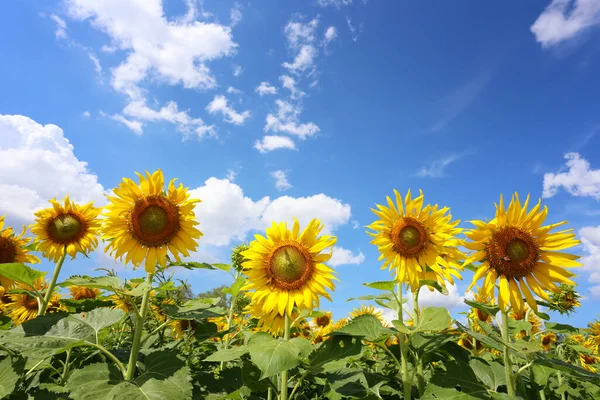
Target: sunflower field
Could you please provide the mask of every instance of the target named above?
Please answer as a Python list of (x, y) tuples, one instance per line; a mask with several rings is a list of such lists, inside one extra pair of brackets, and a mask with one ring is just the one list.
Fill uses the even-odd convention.
[[(425, 203), (423, 193), (416, 196), (396, 191), (373, 209), (373, 222), (365, 228), (380, 253), (381, 268), (389, 270), (390, 280), (364, 284), (378, 294), (353, 298), (364, 303), (348, 316), (335, 320), (322, 299), (330, 299), (339, 275), (328, 265), (337, 237), (320, 234), (324, 227), (316, 218), (304, 226), (277, 221), (248, 244), (233, 248), (230, 264), (212, 264), (189, 261), (202, 242), (202, 216), (194, 213), (196, 202), (182, 184), (165, 183), (161, 170), (138, 175), (138, 181), (126, 178), (109, 194), (105, 208), (52, 199), (48, 208), (37, 212), (32, 226), (18, 233), (0, 219), (0, 399), (211, 399), (461, 399), (600, 399), (600, 321), (583, 328), (551, 322), (552, 315), (573, 313), (580, 304), (572, 269), (581, 265), (567, 250), (579, 243), (571, 229), (561, 228), (566, 222), (546, 225), (547, 207), (514, 194), (507, 205), (501, 195), (488, 221), (473, 221), (464, 229), (447, 208)], [(124, 281), (112, 271), (100, 270), (97, 276), (62, 276), (62, 265), (96, 250), (102, 241), (107, 254), (140, 272), (140, 277)], [(467, 271), (474, 272), (466, 302), (470, 308), (467, 318), (456, 319), (443, 307), (419, 307), (420, 291), (446, 292)], [(193, 298), (177, 275), (182, 268), (215, 270), (232, 276), (223, 297)], [(33, 267), (42, 257), (57, 264), (50, 277)], [(385, 319), (374, 303), (397, 316), (391, 321)]]

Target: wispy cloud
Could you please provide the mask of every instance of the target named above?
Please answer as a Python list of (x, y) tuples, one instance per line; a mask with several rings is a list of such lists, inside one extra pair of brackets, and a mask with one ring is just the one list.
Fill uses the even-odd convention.
[(470, 80), (456, 88), (446, 95), (441, 101), (442, 116), (430, 129), (431, 132), (439, 132), (443, 130), (462, 113), (468, 109), (490, 81), (491, 73), (487, 70), (482, 70)]
[(289, 183), (287, 175), (287, 171), (281, 170), (277, 170), (270, 173), (271, 177), (275, 179), (275, 186), (278, 190), (283, 191), (291, 188), (293, 186)]
[(474, 151), (465, 151), (465, 152), (453, 154), (434, 161), (429, 167), (423, 167), (417, 171), (416, 175), (422, 177), (429, 177), (436, 178), (443, 177), (445, 173), (445, 169), (452, 163), (458, 161), (466, 156), (474, 153)]

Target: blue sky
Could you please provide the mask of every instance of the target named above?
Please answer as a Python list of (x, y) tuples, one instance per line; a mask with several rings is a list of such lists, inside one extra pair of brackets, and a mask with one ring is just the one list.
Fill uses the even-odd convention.
[[(332, 303), (322, 303), (340, 317), (354, 306), (345, 299), (370, 292), (361, 283), (390, 277), (379, 269), (378, 254), (362, 227), (375, 219), (369, 208), (396, 190), (424, 190), (426, 202), (449, 206), (454, 217), (463, 221), (491, 217), (500, 194), (530, 193), (550, 207), (549, 223), (567, 219), (584, 243), (575, 250), (586, 258), (577, 280), (584, 299), (582, 309), (568, 321), (581, 326), (597, 316), (594, 304), (600, 297), (600, 121), (598, 114), (600, 83), (600, 4), (594, 1), (464, 2), (405, 1), (397, 2), (326, 0), (300, 2), (164, 0), (32, 1), (5, 2), (0, 13), (0, 157), (0, 210), (14, 226), (31, 222), (32, 213), (52, 197), (69, 194), (77, 200), (104, 203), (103, 193), (140, 170), (162, 168), (168, 178), (177, 177), (204, 201), (196, 210), (204, 236), (197, 261), (227, 261), (231, 246), (251, 238), (273, 220), (322, 218), (327, 230), (338, 236), (335, 264), (341, 278)], [(92, 274), (95, 267), (115, 268), (124, 278), (140, 274), (113, 262), (99, 250), (89, 258), (66, 263), (64, 274)], [(183, 272), (197, 293), (228, 281), (220, 272)], [(446, 299), (423, 297), (428, 304), (446, 304), (458, 313), (470, 276), (469, 272)]]

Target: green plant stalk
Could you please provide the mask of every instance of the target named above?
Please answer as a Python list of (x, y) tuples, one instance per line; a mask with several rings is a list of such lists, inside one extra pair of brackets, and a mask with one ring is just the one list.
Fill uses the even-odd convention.
[[(557, 373), (557, 375), (559, 386), (562, 386), (563, 382), (563, 379), (562, 374), (559, 370)], [(561, 400), (566, 400), (566, 393), (563, 391), (561, 394)]]
[[(232, 295), (230, 307), (227, 322), (227, 329), (228, 331), (231, 327), (231, 323), (232, 323), (235, 304), (235, 302), (238, 296), (239, 292), (234, 295)], [(225, 349), (228, 349), (230, 341), (230, 335), (231, 334), (227, 333), (222, 347)], [(236, 271), (234, 283), (236, 282), (240, 275), (240, 271)], [(222, 369), (224, 365), (224, 362), (220, 362), (220, 369)]]
[[(411, 400), (412, 390), (412, 383), (409, 377), (408, 370), (408, 359), (407, 361), (408, 351), (407, 344), (405, 341), (406, 335), (403, 333), (399, 333), (399, 344), (402, 358), (401, 363), (401, 374), (403, 382), (404, 400)], [(399, 307), (398, 316), (398, 320), (403, 324), (403, 298), (402, 283), (398, 283), (397, 286)]]
[(101, 345), (88, 342), (85, 343), (81, 345), (84, 346), (93, 347), (100, 351), (118, 367), (124, 377), (126, 376), (127, 372), (124, 365), (123, 364), (120, 360), (104, 347)]
[(515, 396), (515, 390), (513, 378), (512, 373), (512, 362), (510, 358), (508, 343), (510, 343), (508, 328), (508, 313), (503, 310), (501, 311), (502, 317), (502, 336), (504, 343), (503, 355), (504, 361), (506, 382), (507, 386), (507, 392), (509, 396)]
[(271, 387), (269, 387), (268, 390), (268, 395), (267, 399), (270, 400), (272, 400), (273, 392)]
[[(288, 400), (288, 370), (286, 370), (281, 372), (281, 377), (280, 400)], [(291, 324), (290, 318), (287, 312), (285, 313), (284, 322), (285, 329), (284, 334), (284, 340), (289, 342), (290, 338)]]
[(38, 316), (44, 316), (55, 287), (61, 269), (67, 255), (66, 248), (64, 250), (64, 254), (61, 256), (56, 265), (48, 288), (38, 312)]
[(139, 318), (136, 323), (130, 356), (125, 376), (125, 380), (132, 381), (134, 376), (141, 343), (141, 339), (143, 332), (143, 328), (148, 307), (149, 301), (149, 297), (152, 287), (153, 274), (148, 272), (146, 280), (147, 287), (143, 295)]
[[(425, 387), (423, 361), (420, 356), (416, 353), (416, 369), (417, 383), (418, 391), (420, 396), (422, 395), (425, 389)], [(419, 296), (420, 286), (413, 294), (414, 311), (415, 311), (414, 324), (416, 327), (419, 323), (419, 312), (420, 314), (419, 306)]]
[(308, 370), (304, 373), (303, 373), (294, 387), (289, 397), (289, 400), (293, 400), (295, 395), (301, 384), (310, 371)]
[(544, 390), (545, 389), (542, 389), (539, 391), (540, 397), (541, 400), (546, 400), (546, 396)]

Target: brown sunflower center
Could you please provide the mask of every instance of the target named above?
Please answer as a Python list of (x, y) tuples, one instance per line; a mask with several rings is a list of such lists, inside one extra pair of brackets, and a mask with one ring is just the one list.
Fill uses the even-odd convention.
[(316, 324), (319, 326), (324, 327), (330, 324), (331, 320), (329, 316), (328, 315), (324, 315), (316, 318)]
[(413, 257), (422, 252), (425, 247), (427, 239), (427, 234), (422, 223), (415, 219), (408, 217), (404, 217), (397, 221), (393, 226), (391, 234), (391, 238), (394, 250), (401, 255), (405, 257)]
[(542, 345), (547, 346), (551, 344), (551, 337), (548, 335), (546, 335), (542, 337)]
[(495, 269), (497, 273), (505, 276), (509, 279), (518, 279), (530, 274), (533, 270), (539, 258), (539, 248), (532, 236), (528, 233), (516, 227), (505, 227), (494, 233), (486, 249), (486, 257), (491, 267)]
[(49, 236), (56, 242), (63, 244), (67, 244), (75, 242), (80, 239), (84, 232), (84, 224), (78, 215), (70, 213), (62, 214), (57, 216), (50, 221), (47, 228)]
[(12, 240), (4, 237), (0, 237), (0, 263), (14, 263), (16, 258), (16, 247)]
[(24, 298), (22, 303), (24, 308), (28, 310), (38, 310), (38, 303), (37, 299), (31, 296), (25, 294), (25, 298)]
[(143, 244), (150, 247), (157, 247), (169, 243), (176, 235), (180, 228), (178, 207), (162, 196), (151, 196), (137, 201), (131, 213), (129, 223), (131, 231), (135, 238)]
[(267, 275), (273, 283), (281, 289), (292, 290), (302, 287), (311, 275), (312, 269), (312, 265), (310, 253), (306, 249), (295, 243), (288, 243), (277, 248), (273, 251), (268, 259)]

